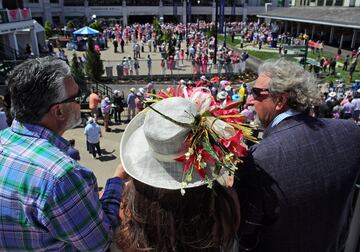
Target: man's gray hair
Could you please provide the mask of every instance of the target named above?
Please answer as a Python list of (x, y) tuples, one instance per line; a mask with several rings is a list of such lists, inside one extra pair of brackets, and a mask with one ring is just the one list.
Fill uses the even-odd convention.
[(262, 63), (259, 67), (258, 71), (259, 75), (264, 74), (272, 79), (269, 84), (270, 92), (274, 94), (287, 92), (289, 94), (288, 103), (290, 108), (296, 111), (303, 112), (310, 108), (314, 103), (318, 101), (318, 96), (317, 81), (315, 76), (311, 73), (303, 69), (301, 65), (297, 63), (288, 61), (284, 59), (280, 59), (276, 60), (268, 60)]
[(66, 92), (64, 82), (65, 78), (70, 78), (71, 74), (69, 66), (62, 60), (51, 57), (46, 57), (42, 58), (30, 59), (15, 67), (13, 71), (9, 75), (6, 81), (11, 95), (11, 111), (13, 115), (18, 121), (28, 123), (38, 123), (48, 111), (50, 109), (51, 105), (64, 99), (66, 99)]

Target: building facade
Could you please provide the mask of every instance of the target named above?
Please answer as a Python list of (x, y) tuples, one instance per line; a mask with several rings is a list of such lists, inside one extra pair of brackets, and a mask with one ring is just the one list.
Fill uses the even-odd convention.
[[(33, 17), (40, 23), (44, 23), (44, 21), (48, 20), (55, 24), (64, 25), (68, 19), (74, 19), (90, 21), (93, 14), (98, 18), (109, 20), (113, 20), (118, 23), (126, 25), (135, 22), (145, 23), (146, 22), (152, 22), (154, 16), (164, 19), (164, 22), (195, 22), (198, 20), (211, 21), (215, 21), (216, 3), (220, 6), (220, 0), (128, 0), (24, 0), (24, 6), (31, 9)], [(273, 9), (278, 6), (284, 7), (289, 5), (289, 0), (224, 0), (224, 11), (226, 20), (237, 21), (244, 20), (248, 20), (252, 18), (256, 18), (256, 14), (264, 12), (265, 3), (270, 2)]]
[(10, 60), (20, 58), (25, 52), (26, 43), (30, 45), (32, 49), (32, 53), (36, 56), (40, 55), (39, 47), (41, 48), (45, 46), (44, 28), (33, 19), (30, 9), (23, 7), (22, 3), (15, 3), (15, 1), (0, 1), (0, 60), (8, 59)]

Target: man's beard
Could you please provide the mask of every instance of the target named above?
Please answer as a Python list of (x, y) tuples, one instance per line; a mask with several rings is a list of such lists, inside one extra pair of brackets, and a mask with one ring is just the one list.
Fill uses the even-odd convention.
[(78, 113), (71, 113), (71, 117), (69, 119), (66, 124), (66, 130), (74, 128), (81, 124), (82, 121), (81, 120), (80, 112)]
[(257, 124), (259, 128), (263, 128), (264, 130), (264, 127), (259, 118), (257, 113), (255, 113), (254, 120), (253, 124), (254, 123), (256, 126)]

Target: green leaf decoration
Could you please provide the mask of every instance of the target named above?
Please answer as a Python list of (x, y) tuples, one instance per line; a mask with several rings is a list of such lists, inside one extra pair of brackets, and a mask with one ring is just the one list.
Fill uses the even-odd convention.
[(217, 161), (219, 162), (220, 161), (213, 148), (208, 139), (205, 138), (202, 142), (202, 145), (205, 150)]
[(152, 107), (154, 106), (149, 105), (151, 106), (147, 107), (149, 108), (162, 116), (166, 119), (174, 123), (175, 124), (185, 128), (194, 128), (194, 126), (195, 125), (186, 123), (180, 122), (179, 122), (173, 119), (168, 116), (165, 115), (156, 109)]

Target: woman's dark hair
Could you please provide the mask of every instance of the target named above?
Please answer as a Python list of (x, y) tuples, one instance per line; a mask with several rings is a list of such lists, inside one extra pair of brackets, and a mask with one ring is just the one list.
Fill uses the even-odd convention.
[(69, 68), (64, 61), (51, 57), (46, 57), (44, 58), (30, 59), (15, 67), (13, 71), (9, 75), (6, 82), (8, 86), (11, 98), (11, 113), (20, 122), (34, 123), (39, 122), (49, 109), (50, 105), (65, 98), (65, 90), (64, 79), (71, 76)]
[(206, 185), (192, 188), (187, 188), (184, 196), (181, 195), (180, 190), (170, 190), (152, 187), (135, 180), (133, 180), (126, 185), (122, 206), (125, 216), (123, 221), (116, 234), (116, 242), (118, 247), (126, 251), (155, 251), (159, 252), (172, 251), (229, 251), (232, 247), (240, 221), (240, 213), (238, 199), (235, 192), (230, 188), (226, 188), (214, 181), (212, 189), (209, 189)]

